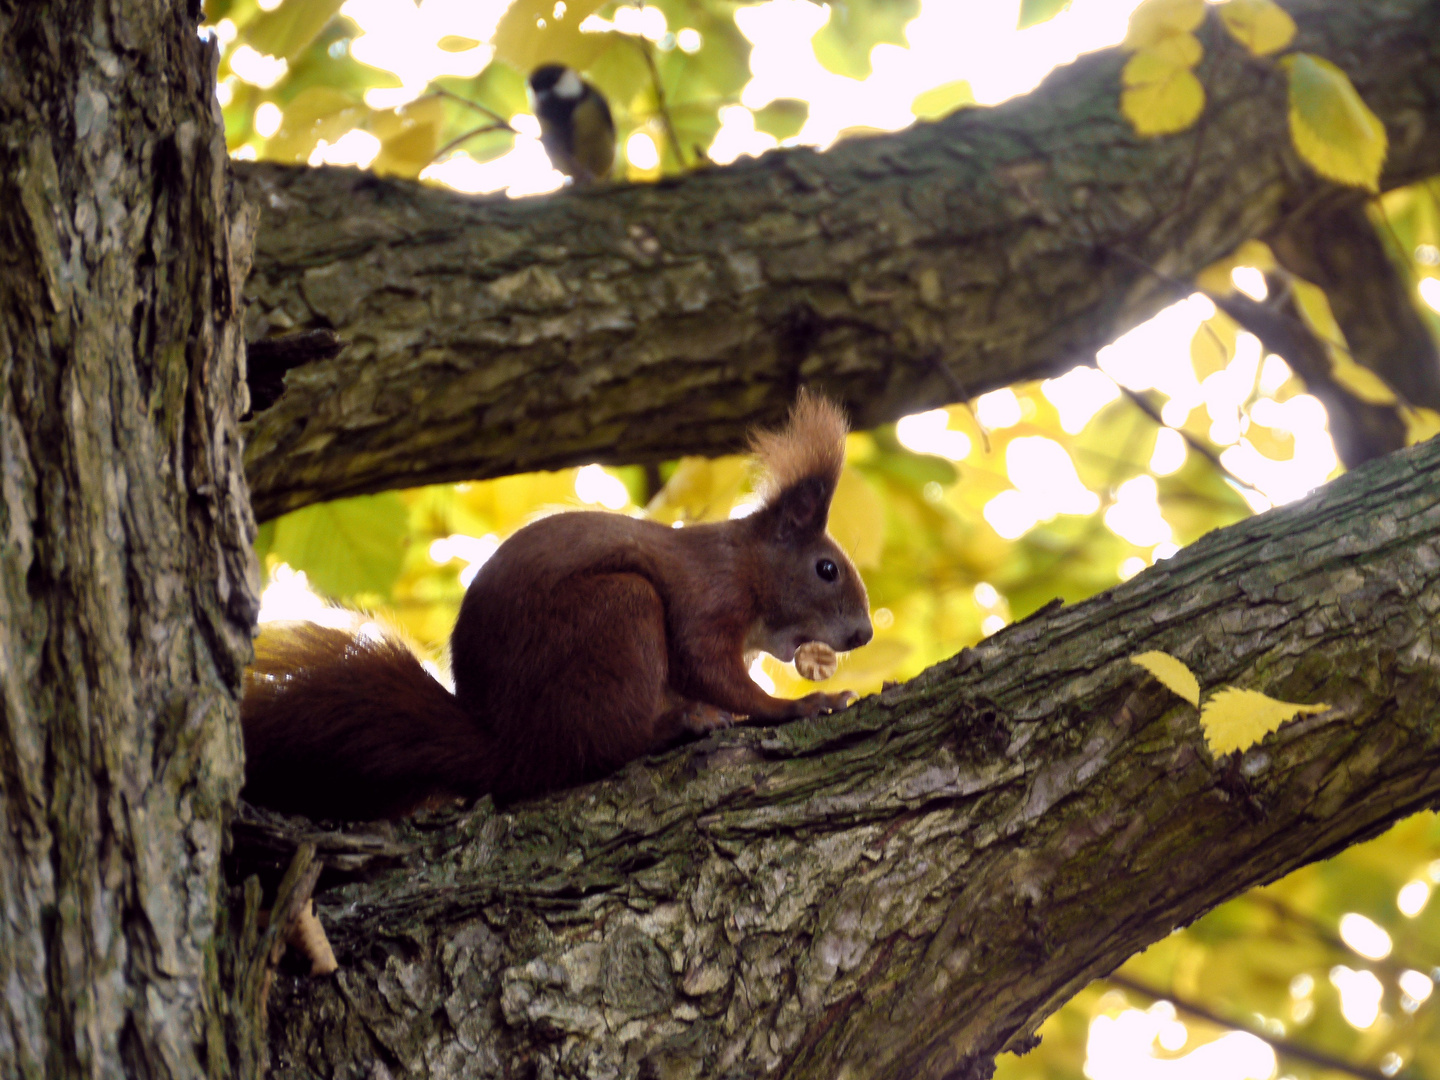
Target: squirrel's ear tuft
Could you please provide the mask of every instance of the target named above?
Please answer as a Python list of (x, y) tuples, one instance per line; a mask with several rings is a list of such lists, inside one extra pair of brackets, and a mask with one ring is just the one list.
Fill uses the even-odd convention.
[(785, 544), (801, 543), (817, 537), (825, 531), (831, 501), (834, 491), (834, 484), (821, 477), (807, 477), (781, 491), (767, 502), (759, 515), (774, 538)]
[(785, 427), (777, 431), (758, 431), (752, 434), (749, 445), (767, 474), (762, 487), (764, 505), (768, 507), (776, 503), (804, 480), (819, 480), (825, 493), (821, 505), (822, 521), (842, 469), (848, 423), (840, 407), (825, 397), (802, 388), (791, 410)]

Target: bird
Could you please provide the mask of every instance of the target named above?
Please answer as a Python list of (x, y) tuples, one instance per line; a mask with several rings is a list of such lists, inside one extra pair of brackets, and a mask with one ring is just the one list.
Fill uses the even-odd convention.
[(558, 64), (546, 64), (535, 69), (528, 78), (528, 88), (541, 129), (541, 142), (555, 168), (579, 183), (591, 183), (607, 179), (612, 171), (615, 153), (615, 125), (604, 95), (571, 68)]

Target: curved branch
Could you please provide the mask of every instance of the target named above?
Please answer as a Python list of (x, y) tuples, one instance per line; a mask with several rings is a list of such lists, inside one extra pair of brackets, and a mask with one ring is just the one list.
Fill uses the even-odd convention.
[[(343, 170), (236, 164), (245, 192), (265, 210), (249, 293), (249, 338), (295, 328), (330, 327), (351, 344), (340, 358), (290, 372), (283, 397), (248, 423), (247, 471), (260, 518), (328, 497), (594, 461), (635, 462), (737, 449), (750, 424), (779, 417), (799, 380), (815, 381), (848, 403), (860, 427), (1018, 380), (1062, 372), (1172, 300), (1163, 278), (1184, 278), (1281, 221), (1326, 190), (1289, 150), (1283, 78), (1219, 33), (1210, 33), (1202, 73), (1212, 97), (1200, 126), (1173, 138), (1138, 139), (1117, 112), (1121, 54), (1105, 50), (1054, 73), (1036, 93), (994, 109), (968, 111), (891, 136), (852, 139), (823, 154), (800, 148), (654, 185), (614, 185), (531, 200), (477, 199)], [(1302, 47), (1339, 61), (1392, 132), (1387, 186), (1440, 170), (1440, 4), (1433, 0), (1292, 0)]]
[[(1440, 663), (1433, 630), (1440, 607), (1440, 440), (1361, 467), (1303, 502), (1216, 532), (1111, 592), (1071, 608), (1049, 608), (916, 678), (822, 721), (728, 732), (629, 768), (610, 780), (497, 812), (488, 802), (403, 826), (412, 865), (370, 883), (333, 887), (317, 899), (343, 966), (334, 982), (283, 977), (272, 999), (276, 1075), (365, 1075), (373, 1062), (425, 1075), (883, 1077), (982, 1077), (999, 1050), (1025, 1048), (1042, 1019), (1083, 985), (1222, 901), (1382, 830), (1394, 819), (1440, 800)], [(1156, 647), (1182, 658), (1209, 692), (1230, 683), (1294, 701), (1331, 703), (1331, 711), (1290, 723), (1242, 755), (1213, 759), (1193, 708), (1161, 688), (1127, 658)]]

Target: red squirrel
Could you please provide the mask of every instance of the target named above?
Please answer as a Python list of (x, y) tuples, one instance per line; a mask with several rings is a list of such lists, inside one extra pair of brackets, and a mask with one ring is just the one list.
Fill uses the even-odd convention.
[(242, 717), (247, 762), (244, 796), (254, 803), (314, 817), (365, 819), (401, 816), (436, 798), (493, 796), (500, 803), (597, 778), (682, 736), (727, 726), (740, 716), (769, 722), (809, 717), (850, 704), (853, 694), (816, 692), (794, 701), (769, 696), (748, 676), (747, 656), (761, 650), (787, 662), (806, 641), (849, 651), (871, 640), (867, 592), (853, 564), (825, 530), (842, 465), (847, 424), (838, 406), (802, 390), (783, 430), (753, 435), (752, 445), (767, 474), (759, 509), (740, 519), (681, 528), (594, 510), (545, 516), (515, 532), (480, 569), (465, 594), (451, 641), (452, 696), (405, 645), (389, 638), (301, 623), (265, 629), (246, 679)]

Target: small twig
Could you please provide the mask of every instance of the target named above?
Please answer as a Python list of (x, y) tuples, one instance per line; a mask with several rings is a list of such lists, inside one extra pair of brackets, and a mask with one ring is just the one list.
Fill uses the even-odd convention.
[[(1251, 485), (1241, 479), (1223, 464), (1218, 454), (1184, 429), (1172, 428), (1177, 431), (1189, 447), (1208, 460), (1213, 467), (1228, 477), (1233, 482), (1246, 490), (1256, 494), (1264, 495)], [(1149, 401), (1137, 392), (1126, 387), (1121, 387), (1122, 392), (1159, 426), (1165, 428), (1170, 426), (1164, 421), (1160, 411)]]
[(650, 41), (638, 37), (634, 39), (645, 61), (651, 77), (656, 99), (658, 113), (665, 131), (667, 140), (676, 159), (682, 169), (688, 168), (682, 147), (679, 142), (666, 100), (663, 85), (651, 51)]
[(450, 100), (470, 108), (489, 118), (494, 124), (503, 129), (518, 133), (508, 120), (493, 110), (487, 107), (441, 87), (437, 87), (424, 97), (438, 97)]
[(473, 129), (441, 146), (432, 156), (430, 160), (432, 163), (441, 159), (453, 150), (470, 139), (482, 134), (488, 133), (493, 131), (506, 130), (513, 133), (514, 129), (507, 124), (491, 123)]
[(1247, 1033), (1269, 1044), (1276, 1052), (1321, 1068), (1344, 1073), (1362, 1080), (1390, 1080), (1384, 1074), (1312, 1048), (1285, 1037), (1277, 1037), (1238, 1021), (1222, 1017), (1200, 1004), (1154, 988), (1130, 977), (1116, 973), (1106, 977), (1107, 981), (1116, 986), (1145, 996), (1157, 1001), (1162, 1000), (1171, 1002), (1176, 1009), (1219, 1027)]

